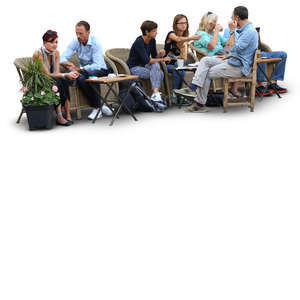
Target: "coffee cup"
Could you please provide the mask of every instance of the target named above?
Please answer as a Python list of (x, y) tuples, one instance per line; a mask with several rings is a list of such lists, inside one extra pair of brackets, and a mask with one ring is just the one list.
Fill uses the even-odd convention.
[(184, 65), (184, 59), (177, 59), (177, 64), (179, 68), (182, 68)]

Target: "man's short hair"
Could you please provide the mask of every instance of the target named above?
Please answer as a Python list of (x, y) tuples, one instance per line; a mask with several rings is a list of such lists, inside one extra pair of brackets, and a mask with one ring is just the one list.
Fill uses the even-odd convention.
[(142, 32), (143, 35), (146, 35), (146, 31), (150, 32), (151, 31), (154, 29), (156, 29), (158, 26), (155, 22), (147, 20), (148, 21), (144, 21), (141, 26), (140, 28)]
[(235, 8), (233, 14), (238, 17), (242, 20), (248, 19), (248, 9), (246, 7), (242, 6), (239, 6)]
[(77, 23), (76, 26), (76, 27), (83, 26), (86, 30), (87, 31), (91, 30), (90, 29), (90, 26), (88, 22), (84, 21), (81, 21)]

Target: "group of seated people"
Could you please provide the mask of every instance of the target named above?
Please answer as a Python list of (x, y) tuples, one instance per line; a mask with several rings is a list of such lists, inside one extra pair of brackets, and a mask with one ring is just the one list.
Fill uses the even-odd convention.
[[(159, 63), (165, 61), (169, 73), (172, 73), (174, 93), (195, 99), (184, 110), (188, 112), (206, 112), (206, 102), (211, 80), (220, 78), (248, 76), (251, 70), (255, 51), (260, 45), (259, 31), (255, 29), (248, 19), (248, 9), (243, 6), (238, 6), (234, 10), (230, 21), (222, 37), (220, 33), (223, 29), (221, 25), (217, 23), (219, 17), (211, 12), (206, 13), (202, 18), (197, 32), (189, 37), (189, 27), (188, 18), (181, 14), (175, 16), (173, 23), (173, 29), (166, 36), (164, 49), (157, 52), (155, 36), (156, 38), (158, 25), (152, 21), (145, 21), (141, 26), (142, 35), (137, 38), (131, 47), (127, 63), (132, 75), (136, 75), (143, 79), (150, 79), (152, 87), (152, 94), (151, 98), (155, 101), (162, 101), (161, 95), (159, 91), (164, 75)], [(70, 112), (70, 103), (69, 86), (71, 82), (75, 80), (86, 96), (90, 105), (93, 109), (87, 118), (94, 119), (101, 104), (101, 98), (85, 80), (91, 76), (99, 77), (108, 75), (109, 71), (105, 63), (102, 48), (98, 40), (90, 34), (90, 26), (86, 21), (81, 21), (76, 24), (76, 34), (77, 38), (72, 41), (60, 57), (58, 49), (58, 36), (55, 31), (49, 30), (43, 35), (43, 46), (34, 53), (33, 60), (40, 59), (44, 72), (56, 81), (60, 94), (60, 102), (56, 109), (56, 124), (64, 126), (69, 126), (73, 124)], [(258, 69), (257, 73), (258, 91), (268, 96), (276, 91), (280, 93), (288, 92), (283, 88), (277, 85), (277, 80), (283, 81), (287, 56), (285, 52), (261, 52), (261, 57), (279, 57), (283, 59), (276, 64), (268, 89), (261, 87), (266, 79), (263, 73)], [(184, 65), (187, 65), (188, 43), (193, 40), (194, 46), (208, 54), (199, 63), (193, 79), (188, 88), (182, 88), (185, 71), (174, 71), (178, 64), (178, 59), (184, 59)], [(113, 114), (109, 107), (102, 105), (102, 109), (97, 118), (101, 118), (103, 114), (109, 116)], [(233, 96), (239, 96), (238, 82), (232, 86), (230, 91)], [(77, 68), (70, 60), (76, 52), (81, 66)], [(66, 73), (60, 73), (60, 65), (67, 69)], [(267, 69), (265, 64), (261, 64), (263, 69)], [(65, 116), (61, 113), (64, 106)]]

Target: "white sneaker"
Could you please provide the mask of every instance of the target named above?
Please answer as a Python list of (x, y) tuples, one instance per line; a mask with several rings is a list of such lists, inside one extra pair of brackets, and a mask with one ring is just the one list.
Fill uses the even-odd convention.
[(157, 93), (153, 93), (151, 97), (152, 100), (155, 101), (162, 101), (162, 100), (161, 96), (159, 92), (155, 92)]
[[(98, 111), (98, 109), (93, 109), (93, 110), (88, 117), (88, 119), (89, 119), (93, 120), (95, 117)], [(100, 119), (102, 116), (102, 112), (100, 111), (98, 116), (97, 119)]]
[(113, 113), (109, 107), (105, 105), (102, 106), (102, 111), (104, 115), (108, 116), (112, 116), (113, 114)]

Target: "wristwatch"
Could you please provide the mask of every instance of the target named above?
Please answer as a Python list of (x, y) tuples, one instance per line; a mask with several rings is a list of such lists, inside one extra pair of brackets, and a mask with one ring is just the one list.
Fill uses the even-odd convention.
[(233, 29), (231, 32), (230, 30), (230, 35), (234, 34), (235, 32)]

